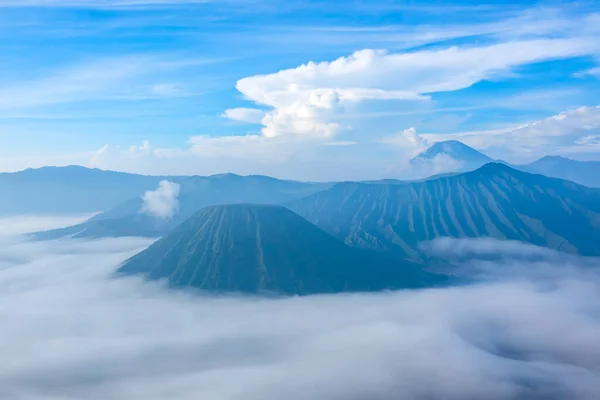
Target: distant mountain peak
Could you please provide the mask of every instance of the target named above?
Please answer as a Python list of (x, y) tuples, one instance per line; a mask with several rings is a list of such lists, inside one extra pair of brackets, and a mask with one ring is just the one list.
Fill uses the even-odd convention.
[(436, 142), (429, 147), (426, 153), (430, 152), (434, 152), (434, 153), (453, 150), (458, 149), (472, 149), (471, 147), (459, 141), (455, 140), (449, 140), (447, 141)]
[(506, 164), (498, 162), (490, 162), (485, 164), (479, 168), (475, 171), (473, 172), (477, 172), (477, 171), (486, 173), (489, 172), (500, 172), (521, 173), (521, 172), (510, 166)]
[(232, 179), (242, 178), (242, 176), (237, 174), (231, 173), (222, 173), (218, 174), (210, 175), (209, 178), (234, 178)]
[(518, 166), (524, 171), (537, 173), (572, 181), (590, 187), (600, 187), (600, 161), (581, 161), (555, 155), (546, 156), (529, 164)]
[(559, 160), (570, 161), (574, 161), (572, 160), (562, 156), (554, 155), (543, 156), (540, 160), (537, 161), (544, 160)]
[[(509, 176), (514, 178), (519, 179), (525, 176), (534, 176), (534, 175), (524, 172), (509, 165), (499, 162), (489, 162), (474, 170), (463, 174), (466, 177), (476, 177), (485, 181), (492, 179), (496, 177), (505, 177)], [(539, 178), (548, 178), (544, 176)]]
[(555, 155), (549, 155), (535, 161), (527, 165), (530, 166), (539, 166), (544, 164), (549, 165), (558, 166), (562, 166), (566, 167), (570, 165), (587, 166), (592, 166), (600, 164), (600, 161), (584, 161), (576, 160), (561, 156)]
[(56, 166), (44, 166), (37, 168), (29, 168), (25, 170), (60, 170), (58, 169), (66, 170), (70, 169), (75, 170), (83, 170), (98, 169), (96, 168), (91, 168), (80, 165), (76, 165), (72, 164), (74, 165)]
[(430, 160), (436, 157), (436, 156), (444, 154), (458, 161), (466, 163), (483, 163), (492, 161), (492, 159), (482, 153), (459, 141), (455, 140), (449, 140), (435, 143), (425, 151), (414, 158), (414, 160)]

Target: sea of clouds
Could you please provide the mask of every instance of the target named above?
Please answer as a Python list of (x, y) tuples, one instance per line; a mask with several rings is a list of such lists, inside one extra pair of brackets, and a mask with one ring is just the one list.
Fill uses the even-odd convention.
[[(500, 399), (600, 399), (600, 281), (595, 262), (516, 243), (444, 239), (425, 244), (436, 256), (462, 261), (461, 274), (471, 274), (477, 283), (443, 289), (271, 299), (235, 296), (214, 296), (170, 291), (159, 283), (147, 283), (137, 278), (114, 278), (112, 274), (121, 261), (150, 245), (150, 240), (137, 238), (32, 242), (11, 234), (0, 238), (0, 399), (13, 400), (107, 400), (198, 400), (285, 400)], [(0, 225), (20, 224), (13, 232), (36, 231), (49, 220), (0, 220)]]

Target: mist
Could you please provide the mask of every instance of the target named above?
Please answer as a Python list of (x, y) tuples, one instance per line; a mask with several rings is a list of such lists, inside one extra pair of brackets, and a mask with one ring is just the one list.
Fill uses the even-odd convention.
[(49, 230), (77, 224), (83, 222), (96, 214), (94, 213), (87, 214), (63, 215), (58, 217), (54, 216), (33, 216), (29, 215), (23, 216), (8, 216), (0, 217), (0, 237), (5, 237), (16, 236), (27, 233), (33, 232), (32, 229), (37, 229), (41, 231)]
[(179, 202), (178, 198), (180, 193), (180, 185), (169, 181), (164, 180), (159, 183), (158, 189), (151, 191), (146, 191), (142, 197), (143, 203), (141, 211), (157, 218), (167, 219), (172, 217), (179, 207)]
[[(0, 399), (186, 400), (241, 399), (249, 400), (361, 399), (600, 399), (600, 280), (594, 270), (597, 262), (516, 243), (487, 240), (484, 247), (469, 240), (428, 243), (431, 252), (462, 263), (459, 269), (465, 274), (471, 273), (476, 283), (444, 289), (282, 298), (215, 296), (194, 292), (169, 291), (162, 283), (147, 283), (138, 278), (114, 278), (112, 274), (121, 262), (151, 244), (150, 240), (137, 238), (32, 242), (14, 235), (0, 238)], [(26, 223), (30, 231), (39, 230), (33, 218)]]

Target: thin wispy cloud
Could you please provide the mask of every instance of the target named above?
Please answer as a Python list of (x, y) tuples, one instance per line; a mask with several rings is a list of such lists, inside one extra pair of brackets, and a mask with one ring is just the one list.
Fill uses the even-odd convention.
[(574, 76), (578, 78), (593, 77), (600, 77), (600, 67), (595, 67), (597, 68), (593, 68), (575, 73)]
[(20, 216), (0, 217), (0, 224), (3, 228), (0, 233), (0, 237), (13, 236), (17, 236), (23, 234), (31, 233), (37, 230), (43, 231), (69, 226), (83, 222), (93, 216), (95, 214), (86, 214), (82, 215), (62, 216), (61, 217), (49, 216), (31, 216), (33, 215)]
[(97, 59), (57, 69), (50, 75), (19, 83), (7, 82), (0, 83), (0, 109), (22, 109), (44, 105), (102, 100), (122, 101), (127, 100), (143, 100), (192, 96), (201, 94), (189, 91), (181, 84), (161, 81), (163, 77), (157, 73), (162, 74), (192, 65), (202, 65), (192, 60), (184, 64), (172, 60), (164, 61), (154, 56), (136, 55), (126, 55)]
[[(264, 40), (297, 42), (299, 46), (303, 40), (318, 46), (319, 40), (323, 44), (332, 45), (348, 43), (377, 43), (384, 47), (397, 50), (459, 39), (475, 38), (501, 41), (553, 36), (558, 37), (586, 35), (582, 27), (593, 25), (592, 17), (583, 17), (579, 13), (559, 8), (534, 8), (523, 10), (506, 10), (507, 14), (498, 13), (489, 21), (478, 21), (446, 22), (438, 25), (426, 23), (410, 24), (406, 23), (394, 24), (359, 25), (287, 26), (265, 27)], [(261, 35), (262, 31), (258, 31), (256, 35)], [(440, 10), (446, 9), (440, 6)]]
[(151, 6), (171, 6), (209, 3), (212, 0), (0, 0), (0, 7), (66, 7), (89, 8), (125, 8)]

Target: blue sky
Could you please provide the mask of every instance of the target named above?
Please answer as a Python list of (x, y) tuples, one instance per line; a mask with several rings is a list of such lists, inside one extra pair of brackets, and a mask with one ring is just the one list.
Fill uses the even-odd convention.
[(128, 0), (0, 0), (0, 171), (47, 165), (77, 164), (142, 173), (261, 173), (297, 179), (355, 179), (410, 175), (406, 161), (435, 141), (457, 138), (495, 157), (522, 163), (552, 153), (580, 159), (600, 159), (600, 6), (595, 2), (472, 2), (422, 1)]

